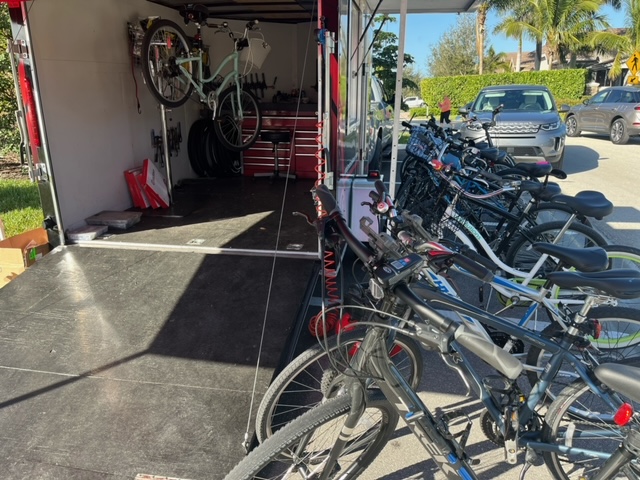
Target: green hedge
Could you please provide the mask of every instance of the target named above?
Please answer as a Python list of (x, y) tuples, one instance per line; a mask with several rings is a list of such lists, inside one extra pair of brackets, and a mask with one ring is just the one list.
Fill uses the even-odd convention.
[(556, 99), (562, 99), (563, 103), (571, 102), (579, 103), (584, 93), (587, 78), (587, 69), (565, 69), (563, 70), (533, 71), (529, 72), (443, 77), (425, 79), (420, 83), (422, 99), (430, 106), (430, 112), (437, 116), (440, 112), (438, 105), (447, 94), (450, 98), (452, 103), (452, 118), (458, 114), (458, 108), (474, 100), (481, 89), (487, 86), (496, 85), (525, 84), (544, 85), (548, 87)]

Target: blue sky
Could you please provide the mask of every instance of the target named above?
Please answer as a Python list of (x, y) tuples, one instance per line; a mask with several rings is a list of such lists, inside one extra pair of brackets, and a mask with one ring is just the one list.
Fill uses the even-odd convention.
[[(426, 62), (430, 49), (434, 47), (443, 34), (455, 26), (457, 14), (411, 14), (407, 16), (405, 52), (411, 54), (417, 62), (413, 65), (423, 73), (427, 73)], [(489, 13), (487, 33), (488, 31), (487, 45), (492, 44), (497, 52), (515, 52), (519, 48), (516, 40), (509, 39), (502, 35), (493, 35), (493, 29), (499, 20), (496, 15)], [(624, 27), (624, 11), (616, 12), (608, 6), (602, 10), (607, 16), (612, 27)], [(390, 22), (384, 27), (388, 30), (398, 32), (400, 22)], [(523, 51), (534, 51), (535, 45), (531, 42), (524, 42)]]

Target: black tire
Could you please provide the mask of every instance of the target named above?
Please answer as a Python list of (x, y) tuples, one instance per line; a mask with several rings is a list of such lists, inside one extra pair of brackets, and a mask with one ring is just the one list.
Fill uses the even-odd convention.
[[(599, 320), (602, 331), (599, 339), (592, 339), (592, 345), (597, 348), (591, 349), (591, 354), (596, 358), (600, 364), (622, 362), (640, 366), (640, 309), (608, 306), (601, 307), (592, 309), (589, 313), (589, 318)], [(559, 391), (575, 380), (577, 376), (569, 364), (561, 369), (562, 373), (557, 376), (552, 387), (547, 392), (547, 396), (552, 399), (556, 398)], [(532, 344), (527, 354), (526, 364), (540, 368), (544, 368), (548, 362), (549, 356), (545, 351)], [(541, 333), (544, 337), (551, 338), (562, 330), (555, 322), (546, 327)], [(537, 382), (538, 372), (527, 370), (527, 377), (531, 387)], [(580, 351), (575, 353), (580, 356)]]
[(608, 245), (601, 247), (607, 252), (609, 259), (609, 269), (617, 269), (622, 268), (640, 270), (640, 249), (633, 247), (621, 245)]
[(191, 167), (198, 177), (207, 177), (207, 172), (203, 164), (202, 151), (202, 145), (204, 130), (207, 124), (207, 119), (199, 119), (193, 123), (189, 130), (187, 147), (189, 160)]
[(629, 133), (625, 122), (623, 118), (618, 118), (611, 124), (610, 131), (610, 138), (612, 143), (620, 145), (625, 144), (629, 141)]
[(575, 115), (571, 115), (566, 118), (565, 122), (566, 128), (566, 133), (568, 137), (576, 137), (580, 136), (581, 132), (578, 123), (577, 119)]
[[(617, 450), (626, 434), (625, 430), (617, 426), (612, 420), (615, 411), (603, 397), (603, 392), (592, 392), (583, 381), (579, 380), (564, 389), (550, 406), (545, 416), (542, 432), (542, 443), (573, 447), (570, 453), (562, 454), (558, 452), (543, 452), (543, 457), (546, 465), (554, 478), (561, 480), (584, 478), (590, 478), (598, 471), (613, 452)], [(638, 478), (638, 459), (635, 458), (633, 474), (622, 470), (616, 478)], [(599, 452), (601, 458), (583, 453), (575, 453), (575, 449), (584, 449), (591, 452)], [(622, 398), (629, 403), (634, 404), (630, 399)], [(638, 420), (635, 416), (632, 422), (637, 424)]]
[[(245, 480), (253, 478), (265, 478), (276, 479), (286, 475), (287, 479), (298, 478), (319, 478), (325, 459), (341, 432), (345, 416), (350, 412), (351, 400), (350, 395), (344, 394), (329, 400), (306, 413), (280, 430), (255, 449), (236, 466), (224, 479), (229, 480)], [(354, 479), (366, 469), (384, 447), (393, 433), (399, 418), (397, 413), (380, 392), (369, 392), (365, 412), (349, 438), (354, 438), (348, 444), (340, 457), (340, 479)], [(293, 464), (294, 458), (297, 465), (305, 468), (308, 476), (298, 475)]]
[[(143, 76), (148, 88), (157, 101), (170, 108), (176, 108), (182, 105), (189, 99), (193, 89), (193, 85), (175, 63), (175, 59), (189, 57), (191, 50), (191, 45), (184, 31), (176, 24), (169, 20), (155, 20), (146, 32), (143, 39), (141, 65)], [(182, 65), (185, 69), (195, 74), (194, 61)]]
[[(553, 242), (560, 230), (564, 227), (565, 223), (560, 221), (543, 224), (523, 231), (515, 238), (507, 253), (505, 263), (518, 270), (528, 273), (542, 255), (531, 248), (533, 243), (542, 242)], [(577, 222), (573, 222), (563, 237), (557, 244), (564, 246), (576, 248), (584, 248), (594, 246), (603, 246), (607, 244), (606, 240), (594, 229)], [(550, 256), (535, 275), (544, 277), (555, 268), (555, 263)]]
[[(340, 335), (339, 342), (337, 336), (328, 337), (326, 347), (318, 345), (308, 349), (295, 358), (274, 380), (265, 394), (256, 414), (256, 434), (259, 441), (263, 441), (286, 424), (325, 400), (325, 394), (333, 392), (323, 392), (325, 385), (335, 378), (347, 363), (355, 345), (363, 339), (364, 331), (360, 330)], [(414, 390), (418, 387), (423, 371), (422, 351), (416, 341), (398, 333), (391, 353), (395, 363)], [(330, 352), (330, 358), (325, 348)]]
[[(220, 94), (218, 107), (215, 118), (215, 130), (218, 137), (223, 146), (232, 151), (237, 152), (245, 150), (252, 146), (256, 141), (261, 130), (262, 116), (258, 101), (254, 94), (245, 89), (241, 90), (240, 103), (238, 100), (236, 87), (232, 86)], [(243, 116), (242, 120), (237, 116), (240, 111)]]

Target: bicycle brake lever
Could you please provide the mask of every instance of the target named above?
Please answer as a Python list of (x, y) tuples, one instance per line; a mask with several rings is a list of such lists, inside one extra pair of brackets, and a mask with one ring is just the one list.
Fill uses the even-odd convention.
[(316, 224), (315, 223), (308, 214), (301, 212), (295, 211), (291, 213), (295, 216), (299, 216), (304, 218), (309, 225), (313, 226)]

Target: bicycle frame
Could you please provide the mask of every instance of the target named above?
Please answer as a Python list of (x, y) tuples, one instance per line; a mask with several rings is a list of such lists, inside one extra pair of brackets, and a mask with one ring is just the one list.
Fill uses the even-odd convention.
[[(389, 357), (387, 341), (389, 331), (383, 325), (369, 328), (358, 351), (352, 360), (353, 372), (368, 372), (389, 402), (402, 417), (409, 428), (448, 478), (469, 480), (476, 478), (463, 448), (450, 433), (445, 422), (438, 421), (406, 381)], [(548, 351), (552, 354), (549, 364), (532, 390), (528, 398), (518, 409), (518, 426), (526, 426), (528, 421), (534, 416), (536, 407), (564, 361), (570, 362), (591, 390), (601, 395), (614, 408), (621, 404), (610, 394), (602, 391), (591, 379), (586, 366), (569, 351), (571, 340), (563, 339), (559, 344), (547, 339), (532, 335), (529, 331), (493, 315), (474, 308), (433, 289), (434, 295), (430, 300), (434, 301), (439, 298), (442, 303), (455, 310), (463, 309), (482, 316), (483, 320)], [(483, 382), (481, 377), (471, 366), (465, 354), (457, 348), (451, 331), (434, 335), (432, 330), (429, 339), (418, 330), (415, 336), (427, 348), (440, 350), (440, 355), (448, 366), (457, 370), (466, 384), (472, 386), (474, 392), (492, 417), (501, 433), (505, 435), (507, 429), (501, 408)], [(322, 478), (326, 478), (333, 469), (331, 462), (335, 462), (348, 441), (349, 432), (356, 424), (365, 407), (364, 387), (358, 378), (347, 378), (345, 389), (351, 393), (352, 407), (343, 427), (340, 438), (333, 446), (328, 460), (329, 468), (325, 468)], [(539, 451), (582, 453), (606, 459), (609, 455), (584, 449), (541, 443), (538, 430), (523, 434), (521, 444)], [(396, 294), (409, 305), (422, 303), (416, 293), (405, 285), (397, 289)], [(420, 318), (419, 326), (428, 330), (429, 319)]]
[[(216, 94), (220, 94), (229, 83), (233, 81), (236, 83), (238, 96), (240, 95), (240, 88), (238, 64), (239, 53), (234, 46), (234, 51), (229, 54), (224, 58), (215, 71), (209, 78), (203, 78), (202, 51), (196, 56), (176, 59), (176, 63), (179, 67), (182, 73), (187, 77), (202, 100), (206, 102), (207, 96), (204, 94), (203, 85), (209, 83), (220, 74), (223, 69), (229, 62), (233, 61), (233, 70), (224, 77), (222, 82), (216, 89)], [(197, 62), (198, 77), (199, 81), (195, 81), (192, 75), (183, 65), (191, 62)], [(240, 108), (238, 114), (243, 115)]]

